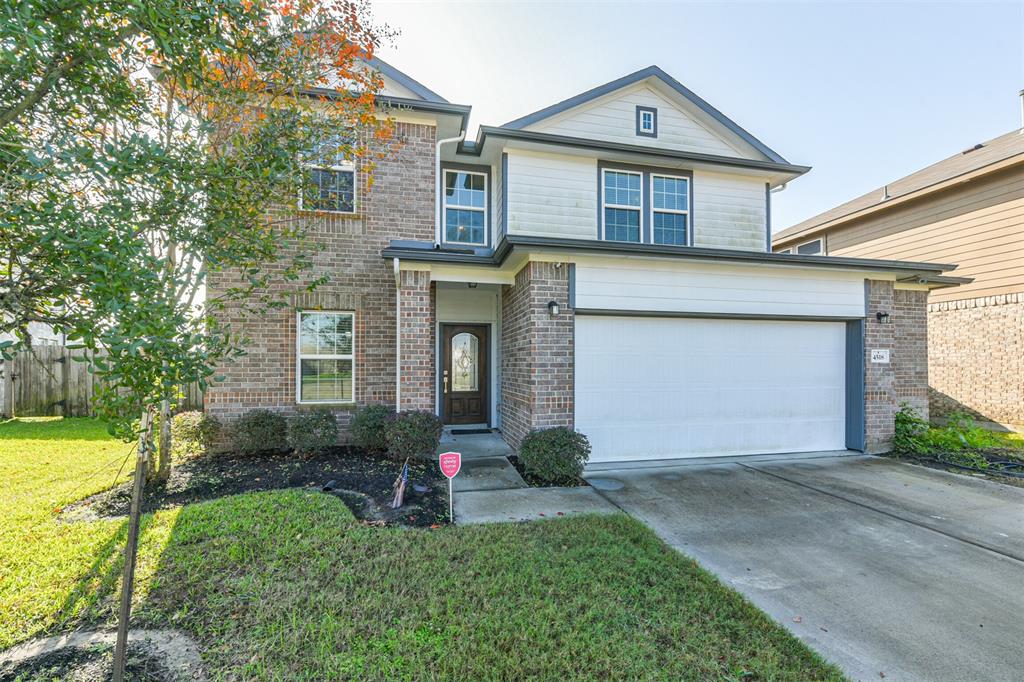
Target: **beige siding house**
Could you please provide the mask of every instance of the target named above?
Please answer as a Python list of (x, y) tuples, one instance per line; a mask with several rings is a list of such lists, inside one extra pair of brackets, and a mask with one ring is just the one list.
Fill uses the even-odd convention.
[(957, 287), (932, 290), (929, 295), (928, 334), (931, 415), (940, 419), (957, 410), (968, 412), (977, 419), (1019, 430), (1024, 429), (1024, 129), (987, 141), (774, 235), (773, 251), (959, 264), (956, 275), (974, 279)]

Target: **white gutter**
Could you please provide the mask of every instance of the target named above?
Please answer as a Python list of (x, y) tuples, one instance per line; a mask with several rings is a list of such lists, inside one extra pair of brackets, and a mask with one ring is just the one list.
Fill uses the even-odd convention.
[(435, 245), (439, 245), (442, 241), (441, 226), (441, 194), (442, 188), (441, 165), (441, 147), (445, 144), (455, 142), (460, 142), (465, 138), (466, 132), (464, 129), (457, 137), (446, 138), (437, 140), (435, 154), (435, 241)]
[(396, 378), (395, 412), (401, 411), (401, 311), (400, 288), (400, 261), (396, 256), (393, 260), (393, 265), (396, 289)]
[(788, 185), (788, 183), (784, 183), (772, 189), (771, 188), (770, 193), (777, 193), (782, 191), (786, 189)]

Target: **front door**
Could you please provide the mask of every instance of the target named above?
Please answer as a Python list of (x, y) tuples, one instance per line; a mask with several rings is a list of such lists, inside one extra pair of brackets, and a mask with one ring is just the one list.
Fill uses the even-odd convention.
[(489, 389), (488, 385), (489, 325), (480, 325), (442, 325), (442, 375), (443, 419), (445, 424), (485, 424), (489, 422)]

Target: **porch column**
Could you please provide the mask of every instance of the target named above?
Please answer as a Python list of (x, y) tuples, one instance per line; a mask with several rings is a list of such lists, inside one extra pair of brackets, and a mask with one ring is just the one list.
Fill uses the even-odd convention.
[[(523, 438), (532, 430), (561, 426), (572, 428), (574, 424), (574, 312), (570, 307), (570, 264), (531, 261), (517, 273), (514, 285), (504, 287), (502, 298), (502, 394), (501, 398), (502, 432), (505, 439), (513, 448), (518, 448)], [(552, 315), (548, 305), (553, 301), (558, 304), (559, 314)]]
[(398, 342), (399, 396), (398, 405), (400, 410), (422, 410), (435, 412), (435, 295), (429, 271), (402, 270), (399, 275), (399, 284), (397, 289), (399, 310)]
[[(867, 453), (885, 452), (890, 448), (894, 434), (894, 416), (898, 407), (896, 399), (896, 378), (894, 361), (896, 336), (894, 302), (894, 283), (890, 281), (866, 280), (866, 312), (864, 345), (865, 361), (865, 442)], [(888, 362), (872, 359), (872, 351), (883, 351), (889, 354)], [(887, 313), (890, 317), (886, 323), (879, 322), (877, 313)]]

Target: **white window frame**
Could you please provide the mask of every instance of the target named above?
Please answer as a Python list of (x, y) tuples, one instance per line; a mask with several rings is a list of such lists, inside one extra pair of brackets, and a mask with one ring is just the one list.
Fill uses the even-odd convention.
[[(602, 167), (601, 172), (601, 186), (600, 190), (601, 208), (601, 240), (622, 243), (644, 243), (643, 208), (643, 188), (644, 176), (643, 172), (612, 167)], [(606, 176), (609, 172), (633, 175), (640, 178), (640, 206), (614, 204), (606, 202)], [(638, 216), (639, 232), (637, 241), (617, 240), (611, 240), (606, 237), (606, 208), (611, 208), (635, 211)]]
[[(313, 207), (307, 210), (318, 212), (343, 215), (354, 215), (358, 213), (359, 203), (359, 194), (358, 175), (355, 163), (350, 159), (346, 159), (344, 163), (333, 165), (308, 162), (304, 162), (303, 166), (311, 170), (317, 170), (335, 172), (351, 172), (352, 176), (353, 198), (351, 211), (346, 211)], [(303, 193), (300, 191), (298, 205), (299, 210), (306, 210), (303, 205)]]
[[(643, 133), (652, 134), (655, 132), (654, 127), (654, 113), (653, 111), (641, 109), (640, 114), (640, 131)], [(650, 127), (645, 127), (645, 117), (650, 121)]]
[[(356, 349), (356, 316), (354, 311), (340, 310), (301, 309), (296, 311), (295, 346), (296, 353), (295, 370), (295, 395), (297, 404), (355, 404), (357, 379), (355, 353)], [(322, 359), (335, 360), (350, 360), (352, 369), (352, 397), (348, 400), (339, 399), (321, 400), (303, 400), (301, 392), (301, 362), (303, 360), (318, 360)], [(353, 335), (351, 353), (347, 354), (303, 354), (301, 348), (302, 318), (303, 314), (316, 314), (347, 315), (351, 317)]]
[(785, 254), (791, 254), (793, 253), (791, 248), (787, 248), (776, 252), (774, 253)]
[[(442, 240), (446, 243), (455, 245), (476, 246), (487, 246), (489, 237), (489, 215), (488, 211), (489, 195), (488, 176), (486, 172), (444, 167), (441, 191), (442, 209)], [(466, 206), (455, 204), (449, 204), (446, 193), (448, 173), (482, 176), (484, 184), (484, 207)], [(476, 242), (450, 241), (447, 236), (447, 208), (479, 212), (483, 212), (483, 242)]]
[[(692, 181), (690, 177), (685, 175), (676, 175), (658, 172), (650, 172), (649, 214), (650, 226), (650, 244), (659, 245), (655, 240), (654, 213), (678, 214), (687, 216), (686, 227), (686, 245), (692, 244), (693, 231), (690, 210), (692, 202)], [(654, 181), (655, 177), (679, 180), (684, 180), (686, 184), (687, 210), (655, 208), (654, 203)], [(673, 244), (664, 244), (669, 247)]]
[[(794, 247), (793, 253), (799, 255), (825, 255), (825, 246), (823, 238), (817, 238), (800, 244)], [(799, 250), (801, 246), (805, 246), (814, 243), (818, 243), (819, 245), (818, 253), (812, 254), (801, 254)]]

